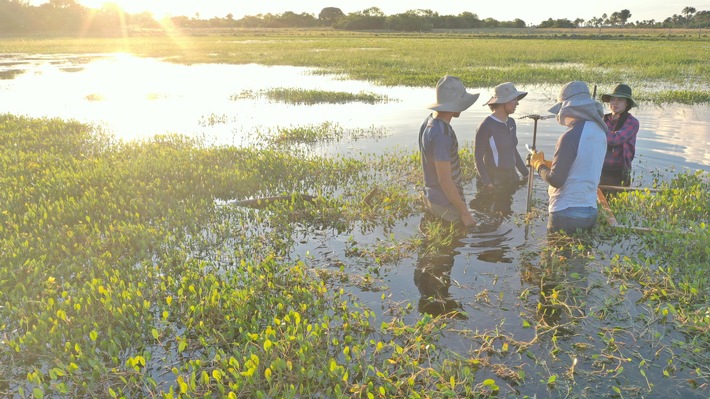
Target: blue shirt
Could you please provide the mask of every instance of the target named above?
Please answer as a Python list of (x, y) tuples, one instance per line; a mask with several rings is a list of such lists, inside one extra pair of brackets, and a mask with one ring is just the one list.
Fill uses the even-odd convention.
[(516, 131), (516, 123), (514, 119), (509, 117), (506, 122), (501, 121), (491, 115), (486, 118), (479, 126), (476, 132), (475, 139), (475, 162), (478, 175), (482, 184), (487, 185), (493, 182), (493, 174), (496, 169), (515, 170), (516, 167), (524, 177), (528, 175), (528, 171), (524, 162), (517, 150), (518, 141)]
[(435, 162), (449, 162), (451, 166), (452, 179), (458, 189), (461, 198), (465, 203), (458, 151), (458, 141), (454, 130), (448, 123), (429, 115), (421, 126), (419, 134), (419, 143), (424, 179), (424, 195), (431, 203), (446, 207), (453, 208), (440, 185), (436, 169)]

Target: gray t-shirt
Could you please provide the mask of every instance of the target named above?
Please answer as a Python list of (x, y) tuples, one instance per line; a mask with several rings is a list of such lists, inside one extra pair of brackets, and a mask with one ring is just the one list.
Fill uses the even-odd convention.
[(458, 141), (454, 130), (448, 123), (429, 115), (421, 126), (419, 134), (419, 143), (424, 179), (424, 195), (431, 203), (446, 207), (454, 208), (441, 188), (435, 165), (436, 161), (450, 162), (451, 167), (452, 179), (457, 187), (462, 200), (465, 202), (458, 151)]

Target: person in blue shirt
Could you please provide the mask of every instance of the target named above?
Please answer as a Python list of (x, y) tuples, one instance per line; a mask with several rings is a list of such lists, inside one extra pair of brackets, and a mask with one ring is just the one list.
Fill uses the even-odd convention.
[(462, 225), (468, 228), (476, 225), (464, 197), (458, 150), (458, 139), (450, 123), (452, 119), (458, 117), (476, 101), (480, 94), (467, 93), (463, 83), (458, 77), (446, 75), (437, 81), (436, 90), (436, 102), (427, 107), (433, 111), (421, 125), (419, 133), (419, 144), (424, 180), (424, 201), (427, 208), (433, 214), (446, 221)]
[(545, 161), (543, 152), (533, 152), (530, 158), (530, 165), (536, 170), (543, 180), (549, 183), (549, 217), (547, 226), (548, 232), (553, 233), (561, 231), (570, 234), (579, 229), (588, 230), (595, 226), (597, 215), (597, 192), (607, 147), (607, 140), (606, 136), (608, 129), (603, 119), (603, 106), (592, 98), (586, 83), (579, 81), (572, 81), (563, 86), (558, 95), (558, 102), (548, 111), (556, 115), (558, 123), (568, 128), (556, 142), (554, 156), (551, 161)]
[(516, 122), (510, 115), (514, 113), (520, 100), (526, 96), (527, 92), (518, 91), (512, 83), (508, 82), (495, 86), (495, 95), (484, 105), (488, 105), (493, 113), (481, 122), (476, 132), (475, 139), (475, 159), (479, 186), (490, 189), (496, 186), (520, 182), (516, 169), (520, 172), (523, 177), (527, 177), (528, 171), (525, 163), (516, 148), (518, 143), (516, 127)]
[(526, 96), (527, 92), (517, 90), (512, 82), (507, 82), (496, 86), (494, 90), (494, 96), (486, 103), (493, 113), (483, 120), (476, 130), (474, 146), (475, 162), (477, 173), (476, 185), (478, 190), (474, 199), (471, 203), (471, 207), (485, 212), (498, 214), (504, 217), (511, 213), (512, 197), (521, 180), (516, 170), (524, 177), (528, 177), (529, 172), (517, 148), (518, 143), (516, 122), (510, 115), (514, 113), (520, 100)]

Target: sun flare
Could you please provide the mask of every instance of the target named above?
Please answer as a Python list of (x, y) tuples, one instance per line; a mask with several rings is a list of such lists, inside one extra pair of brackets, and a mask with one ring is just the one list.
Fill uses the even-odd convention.
[(144, 12), (148, 12), (152, 14), (154, 18), (158, 19), (167, 16), (174, 16), (180, 14), (179, 8), (175, 7), (177, 2), (153, 1), (148, 2), (137, 0), (81, 0), (78, 2), (88, 8), (95, 9), (99, 9), (110, 6), (116, 6), (125, 12), (131, 14), (135, 14)]

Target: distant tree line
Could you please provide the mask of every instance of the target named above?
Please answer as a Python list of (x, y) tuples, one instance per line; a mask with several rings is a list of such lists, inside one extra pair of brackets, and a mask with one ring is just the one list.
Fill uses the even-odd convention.
[(516, 28), (526, 28), (526, 23), (520, 19), (509, 21), (500, 21), (490, 18), (483, 20), (473, 13), (465, 12), (455, 16), (451, 15), (441, 15), (431, 10), (410, 10), (403, 13), (386, 16), (377, 6), (345, 15), (339, 8), (327, 7), (322, 10), (317, 17), (311, 14), (287, 12), (280, 14), (260, 14), (256, 16), (246, 16), (236, 21), (230, 14), (225, 19), (217, 18), (202, 20), (195, 18), (182, 17), (172, 18), (174, 25), (187, 28), (206, 27), (270, 28), (290, 28), (331, 27), (335, 29), (350, 30), (382, 30), (411, 32), (428, 31), (435, 29), (463, 29), (505, 27)]
[(118, 6), (109, 4), (99, 9), (89, 9), (77, 3), (73, 0), (52, 0), (38, 6), (29, 6), (27, 0), (0, 0), (0, 34), (30, 34), (53, 33), (76, 34), (114, 34), (120, 32), (130, 26), (145, 28), (156, 28), (160, 26), (149, 12), (145, 12), (137, 14), (126, 14)]
[[(134, 14), (124, 13), (116, 4), (108, 3), (99, 9), (87, 8), (72, 0), (51, 0), (38, 6), (30, 6), (27, 0), (0, 0), (0, 34), (39, 34), (50, 33), (96, 35), (110, 35), (122, 33), (127, 29), (133, 30), (158, 28), (166, 22), (177, 28), (317, 28), (326, 27), (345, 30), (379, 30), (413, 32), (423, 32), (437, 29), (442, 30), (489, 28), (523, 28), (527, 26), (524, 20), (500, 21), (491, 18), (481, 19), (473, 12), (463, 12), (457, 15), (441, 15), (431, 10), (416, 9), (393, 15), (385, 15), (377, 6), (347, 14), (337, 7), (324, 7), (317, 16), (307, 13), (297, 14), (289, 11), (279, 14), (262, 14), (235, 19), (232, 14), (219, 18), (201, 19), (199, 15), (171, 17), (167, 20), (157, 21), (150, 12)], [(586, 20), (578, 18), (573, 21), (566, 19), (549, 19), (536, 26), (540, 28), (617, 27), (686, 28), (710, 28), (710, 11), (697, 11), (692, 7), (685, 7), (680, 15), (674, 15), (662, 21), (643, 21), (629, 22), (632, 13), (626, 9)]]
[(566, 19), (549, 19), (539, 24), (538, 28), (566, 28), (589, 27), (601, 28), (604, 27), (627, 27), (650, 28), (706, 28), (710, 27), (710, 11), (702, 11), (698, 12), (694, 7), (685, 7), (682, 11), (682, 15), (675, 14), (662, 21), (648, 20), (628, 22), (632, 14), (627, 8), (620, 11), (611, 13), (610, 15), (604, 14), (600, 17), (593, 17), (588, 20), (578, 18), (573, 21)]

